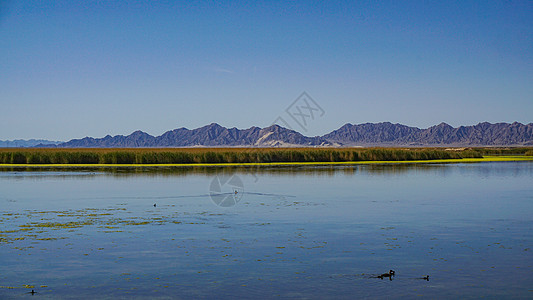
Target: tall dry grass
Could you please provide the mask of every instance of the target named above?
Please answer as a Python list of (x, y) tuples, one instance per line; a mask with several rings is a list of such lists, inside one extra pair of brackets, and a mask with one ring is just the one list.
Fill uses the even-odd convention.
[(472, 150), (476, 151), (482, 154), (483, 155), (528, 155), (525, 153), (532, 153), (533, 149), (533, 148), (529, 147), (519, 147), (515, 148), (509, 147), (488, 147), (486, 148), (473, 148)]
[(471, 150), (453, 151), (431, 148), (415, 148), (411, 149), (401, 148), (127, 148), (121, 149), (111, 148), (59, 149), (27, 148), (21, 149), (5, 148), (0, 150), (0, 163), (7, 164), (161, 164), (170, 163), (175, 164), (198, 163), (258, 163), (281, 162), (333, 162), (356, 161), (391, 161), (479, 158), (483, 155), (478, 151)]

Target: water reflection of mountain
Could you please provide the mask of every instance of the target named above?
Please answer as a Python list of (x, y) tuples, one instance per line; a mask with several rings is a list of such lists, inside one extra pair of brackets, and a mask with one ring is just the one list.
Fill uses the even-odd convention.
[(361, 174), (374, 175), (397, 175), (412, 172), (430, 172), (434, 175), (444, 176), (452, 172), (463, 174), (474, 172), (485, 177), (501, 176), (512, 177), (527, 174), (533, 175), (533, 162), (496, 162), (494, 163), (447, 164), (387, 164), (353, 165), (295, 166), (250, 166), (198, 167), (90, 167), (75, 168), (69, 167), (64, 168), (58, 167), (51, 168), (43, 167), (22, 167), (0, 168), (0, 178), (6, 179), (29, 178), (38, 178), (55, 177), (53, 178), (108, 176), (118, 177), (143, 176), (155, 177), (164, 176), (207, 176), (225, 174), (234, 174), (272, 176), (290, 176), (331, 177), (338, 174), (351, 175)]

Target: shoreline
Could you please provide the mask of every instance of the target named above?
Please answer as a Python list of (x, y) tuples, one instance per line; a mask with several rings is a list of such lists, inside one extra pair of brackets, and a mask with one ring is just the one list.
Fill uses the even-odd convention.
[(533, 161), (533, 156), (521, 156), (514, 155), (510, 156), (485, 156), (481, 158), (443, 159), (427, 160), (412, 160), (390, 161), (353, 161), (331, 162), (279, 162), (257, 163), (206, 163), (162, 164), (0, 164), (0, 168), (26, 167), (33, 168), (90, 168), (92, 167), (96, 168), (139, 167), (213, 167), (240, 166), (244, 167), (249, 166), (298, 166), (307, 165), (311, 166), (316, 165), (355, 165), (378, 164), (441, 164), (464, 163), (500, 162), (527, 161)]

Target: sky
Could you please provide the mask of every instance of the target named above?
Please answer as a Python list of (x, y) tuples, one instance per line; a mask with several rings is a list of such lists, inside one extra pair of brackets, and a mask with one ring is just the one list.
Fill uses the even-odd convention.
[(484, 122), (533, 122), (533, 1), (384, 1), (157, 1), (0, 1), (0, 140), (40, 138), (63, 141), (87, 136), (126, 135), (139, 129), (155, 136), (176, 128), (197, 128), (212, 123), (244, 129), (253, 126), (266, 127), (276, 122), (310, 136), (323, 135), (347, 123), (390, 122), (425, 128), (444, 122), (456, 127)]

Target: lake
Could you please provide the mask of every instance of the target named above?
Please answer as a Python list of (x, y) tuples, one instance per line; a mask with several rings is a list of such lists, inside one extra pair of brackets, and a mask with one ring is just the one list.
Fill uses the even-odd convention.
[[(40, 298), (157, 298), (188, 299), (192, 298), (335, 299), (374, 298), (533, 298), (533, 162), (499, 162), (468, 164), (364, 165), (313, 167), (211, 168), (28, 169), (0, 169), (0, 299), (27, 297), (33, 289)], [(395, 270), (395, 277), (381, 279), (376, 277), (391, 270)]]

